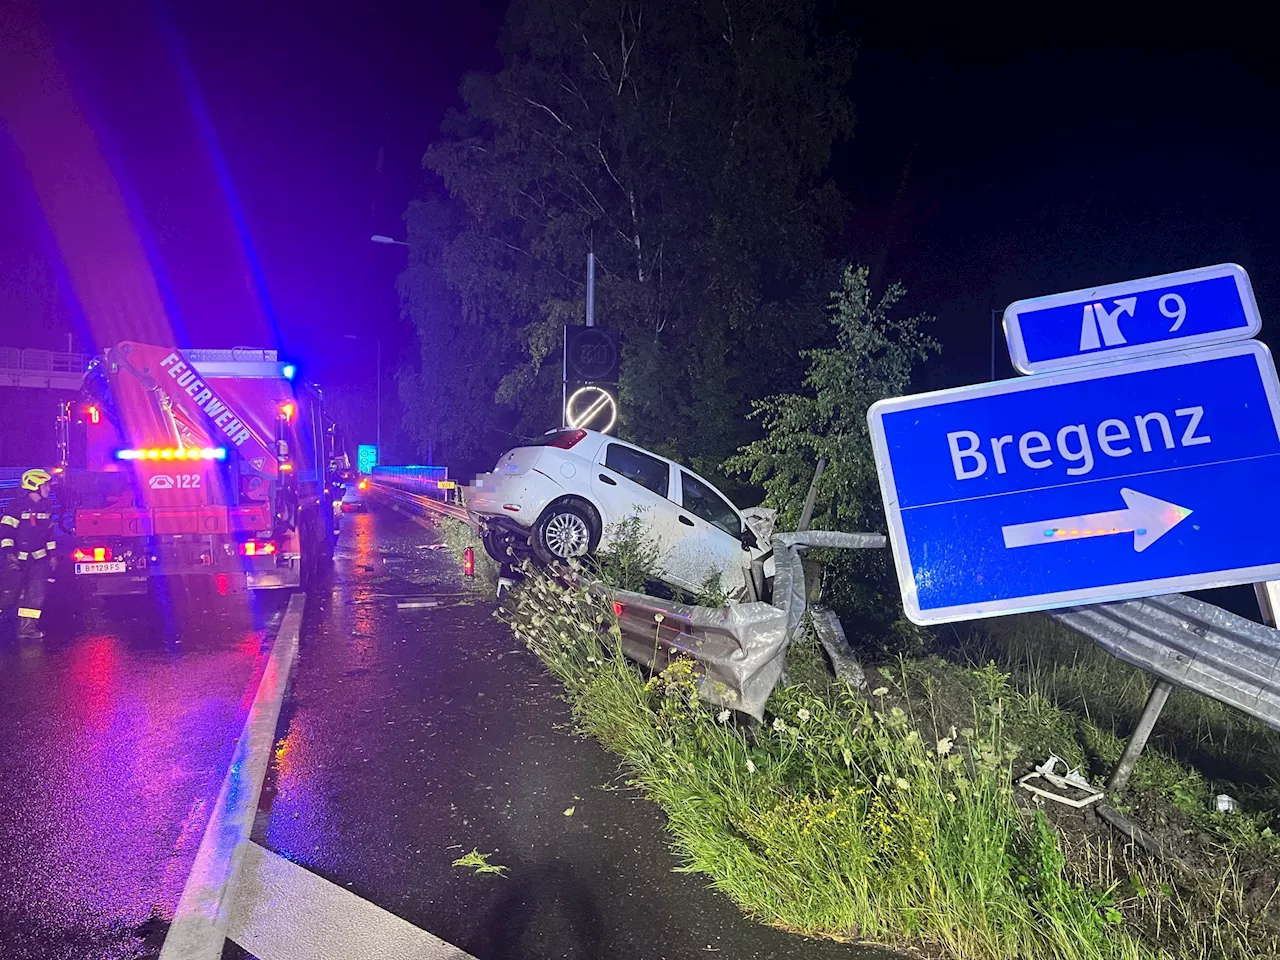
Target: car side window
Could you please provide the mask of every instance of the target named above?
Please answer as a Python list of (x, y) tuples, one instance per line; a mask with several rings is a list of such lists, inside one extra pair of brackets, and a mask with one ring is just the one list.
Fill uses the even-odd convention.
[(741, 520), (737, 512), (726, 500), (710, 487), (685, 471), (681, 471), (682, 506), (687, 510), (736, 538), (740, 538), (742, 534)]
[(607, 468), (663, 497), (668, 495), (670, 470), (667, 463), (657, 458), (617, 443), (612, 443), (607, 446), (604, 464)]

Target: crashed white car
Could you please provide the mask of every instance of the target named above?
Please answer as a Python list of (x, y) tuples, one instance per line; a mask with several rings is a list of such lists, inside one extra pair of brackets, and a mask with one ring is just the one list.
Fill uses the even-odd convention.
[(610, 436), (581, 428), (551, 431), (535, 442), (505, 452), (491, 473), (481, 474), (467, 493), (467, 510), (479, 527), (486, 550), (500, 563), (530, 551), (543, 562), (579, 557), (607, 546), (616, 523), (638, 515), (658, 549), (661, 580), (687, 591), (697, 592), (718, 574), (721, 587), (730, 600), (742, 597), (751, 581), (752, 561), (768, 562), (760, 578), (772, 576), (771, 534), (773, 510), (740, 511), (709, 482), (677, 463)]

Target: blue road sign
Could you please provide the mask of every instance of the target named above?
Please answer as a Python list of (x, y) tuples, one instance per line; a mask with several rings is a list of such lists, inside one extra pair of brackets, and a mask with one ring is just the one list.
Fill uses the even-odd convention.
[(378, 463), (378, 447), (375, 445), (360, 444), (357, 448), (357, 469), (359, 473), (365, 474), (369, 474)]
[(1269, 351), (1255, 340), (1132, 361), (880, 401), (867, 414), (906, 613), (916, 623), (936, 623), (1280, 578), (1280, 387)]
[(1260, 331), (1261, 322), (1249, 278), (1243, 268), (1233, 263), (1014, 302), (1004, 312), (1004, 326), (1013, 365), (1021, 374), (1037, 373), (1208, 344), (1252, 338)]

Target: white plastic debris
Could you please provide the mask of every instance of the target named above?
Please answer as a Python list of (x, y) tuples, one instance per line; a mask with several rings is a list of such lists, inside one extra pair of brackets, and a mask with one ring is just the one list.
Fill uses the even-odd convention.
[(1216, 811), (1220, 813), (1234, 813), (1239, 812), (1239, 806), (1238, 801), (1226, 794), (1220, 794), (1215, 797), (1215, 803)]
[[(1080, 808), (1099, 800), (1104, 796), (1104, 792), (1090, 784), (1077, 768), (1071, 768), (1064, 759), (1051, 754), (1046, 761), (1018, 780), (1017, 784), (1037, 796), (1070, 806)], [(1054, 771), (1060, 763), (1064, 772), (1060, 775)], [(1056, 791), (1047, 788), (1054, 787)]]

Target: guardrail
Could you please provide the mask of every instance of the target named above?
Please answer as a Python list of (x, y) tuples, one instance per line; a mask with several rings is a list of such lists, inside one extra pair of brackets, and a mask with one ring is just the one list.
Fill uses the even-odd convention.
[(379, 479), (370, 478), (368, 492), (376, 494), (420, 512), (426, 512), (470, 523), (466, 509), (462, 505), (454, 503), (446, 503), (425, 494), (415, 492), (394, 486)]

